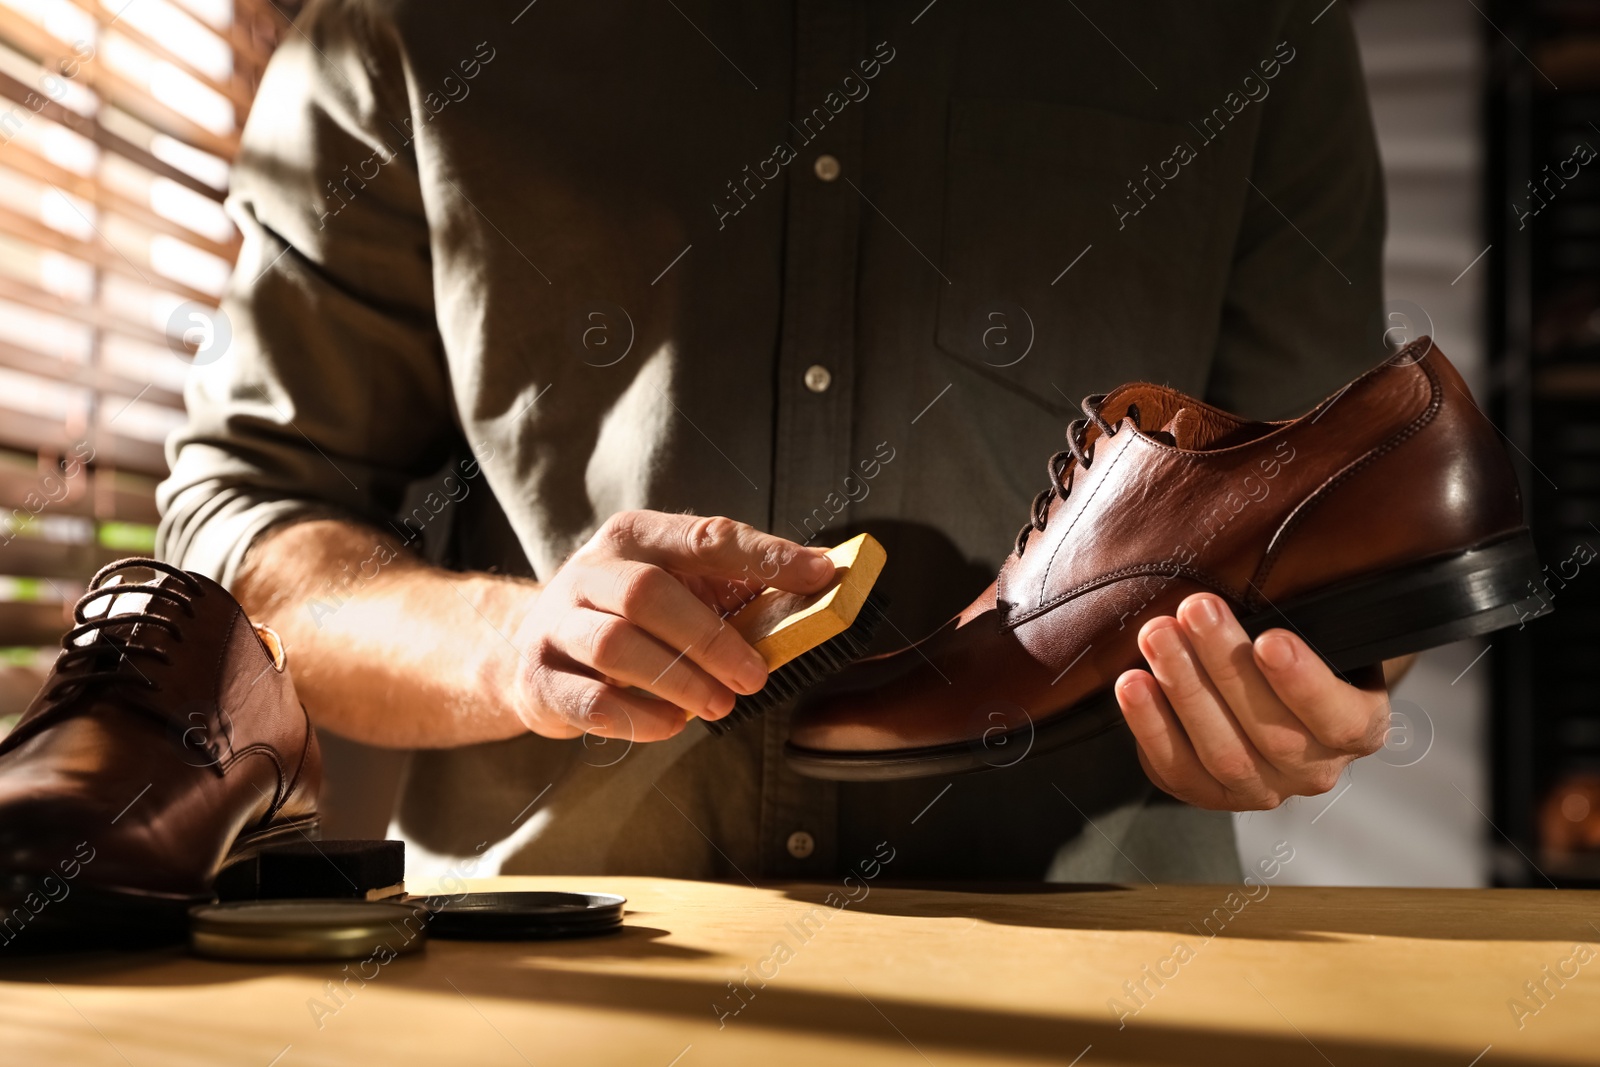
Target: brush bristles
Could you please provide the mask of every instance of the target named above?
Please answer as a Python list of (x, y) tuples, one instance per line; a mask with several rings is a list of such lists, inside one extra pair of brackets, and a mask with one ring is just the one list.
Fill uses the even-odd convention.
[(706, 728), (716, 736), (725, 735), (739, 724), (754, 718), (794, 698), (844, 669), (865, 655), (873, 635), (884, 617), (884, 599), (876, 594), (868, 594), (853, 623), (843, 632), (771, 672), (764, 687), (754, 694), (738, 696), (731, 712), (719, 721), (704, 720)]

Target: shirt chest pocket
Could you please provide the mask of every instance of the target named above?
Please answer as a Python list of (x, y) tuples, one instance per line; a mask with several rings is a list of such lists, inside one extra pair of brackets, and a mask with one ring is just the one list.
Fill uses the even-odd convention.
[(1212, 146), (1191, 128), (1077, 106), (1008, 100), (965, 99), (952, 101), (947, 148), (947, 181), (940, 262), (950, 282), (941, 288), (935, 340), (938, 347), (984, 376), (1054, 412), (1075, 414), (1080, 396), (1143, 377), (1198, 391), (1204, 384), (1215, 343), (1236, 225), (1238, 196), (1221, 177), (1231, 169), (1222, 154), (1236, 146)]

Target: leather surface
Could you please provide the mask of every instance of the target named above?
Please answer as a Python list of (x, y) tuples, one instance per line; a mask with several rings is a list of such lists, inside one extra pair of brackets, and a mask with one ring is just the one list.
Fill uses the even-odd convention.
[[(1051, 502), (1044, 530), (1031, 530), (1022, 554), (1009, 556), (991, 588), (941, 629), (913, 645), (854, 665), (795, 711), (791, 743), (806, 750), (847, 753), (983, 742), (1005, 724), (1041, 723), (1111, 686), (1122, 672), (1143, 663), (1135, 641), (1140, 626), (1200, 590), (1219, 594), (1241, 615), (1323, 586), (1467, 548), (1518, 528), (1523, 518), (1516, 477), (1495, 429), (1474, 405), (1461, 377), (1428, 338), (1421, 338), (1295, 420), (1255, 424), (1165, 387), (1136, 382), (1107, 395), (1099, 410), (1116, 432), (1106, 437), (1091, 422), (1085, 434), (1090, 463), (1068, 465), (1069, 490)], [(1166, 433), (1148, 434), (1137, 427), (1166, 427)]]
[[(1474, 404), (1459, 372), (1435, 349), (1423, 362), (1436, 378), (1439, 406), (1428, 427), (1363, 463), (1353, 464), (1340, 480), (1307, 500), (1277, 532), (1254, 582), (1264, 596), (1274, 601), (1372, 569), (1373, 562), (1420, 559), (1514, 529), (1524, 522), (1520, 491), (1510, 457), (1489, 420)], [(1344, 505), (1349, 499), (1362, 502), (1359, 508)]]
[(0, 743), (0, 876), (47, 874), (75, 855), (84, 862), (78, 883), (152, 897), (202, 897), (239, 836), (308, 820), (316, 814), (321, 777), (320, 750), (286, 667), (275, 659), (233, 597), (206, 577), (191, 574), (193, 587), (164, 574), (154, 583), (186, 597), (192, 617), (179, 602), (133, 591), (83, 602), (92, 618), (114, 599), (114, 612), (139, 611), (172, 620), (176, 634), (145, 621), (107, 622), (96, 639), (148, 650), (109, 655), (116, 678), (88, 682), (56, 700), (50, 690), (76, 673), (61, 660), (13, 732)]

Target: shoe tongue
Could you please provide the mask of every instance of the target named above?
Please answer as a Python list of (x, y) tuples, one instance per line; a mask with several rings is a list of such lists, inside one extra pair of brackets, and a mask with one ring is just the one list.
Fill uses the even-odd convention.
[(1132, 383), (1115, 391), (1106, 398), (1101, 408), (1106, 418), (1114, 424), (1127, 415), (1133, 417), (1141, 431), (1148, 436), (1183, 449), (1203, 448), (1205, 432), (1197, 410), (1185, 402), (1191, 399), (1174, 390), (1147, 383)]
[(1178, 410), (1159, 432), (1170, 440), (1171, 444), (1180, 449), (1192, 449), (1196, 446), (1200, 422), (1192, 408), (1185, 407)]

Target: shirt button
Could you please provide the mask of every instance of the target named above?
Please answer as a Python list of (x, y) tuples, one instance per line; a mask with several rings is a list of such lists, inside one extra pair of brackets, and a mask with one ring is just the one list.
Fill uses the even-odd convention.
[(833, 182), (840, 176), (841, 168), (839, 160), (831, 154), (822, 154), (814, 162), (814, 172), (817, 178), (825, 182)]
[(815, 842), (813, 836), (808, 832), (801, 830), (792, 833), (788, 838), (786, 844), (787, 850), (791, 856), (797, 859), (804, 859), (811, 855), (815, 848)]
[(819, 364), (814, 364), (805, 371), (804, 382), (807, 388), (814, 393), (823, 393), (830, 387), (832, 378), (831, 373), (827, 368)]

